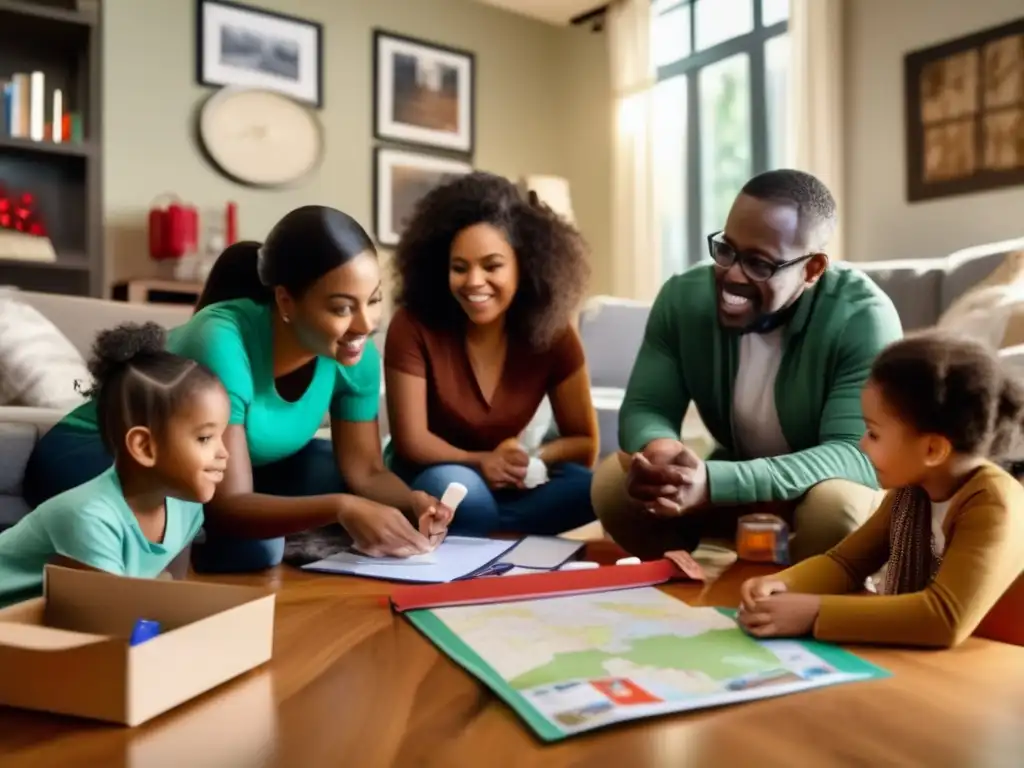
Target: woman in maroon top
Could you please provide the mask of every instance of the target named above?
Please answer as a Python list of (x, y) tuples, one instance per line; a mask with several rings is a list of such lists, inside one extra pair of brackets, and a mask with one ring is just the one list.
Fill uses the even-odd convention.
[[(598, 451), (597, 425), (582, 346), (570, 318), (582, 298), (589, 271), (586, 247), (578, 231), (533, 197), (526, 199), (508, 179), (476, 172), (436, 188), (423, 199), (403, 235), (395, 257), (399, 307), (389, 327), (385, 350), (386, 388), (392, 438), (387, 454), (393, 469), (416, 489), (440, 495), (453, 480), (469, 488), (449, 530), (456, 533), (486, 534), (498, 531), (555, 535), (595, 519), (590, 500), (591, 468)], [(546, 396), (550, 401), (559, 434), (530, 457), (518, 440)], [(537, 474), (549, 480), (530, 488)]]

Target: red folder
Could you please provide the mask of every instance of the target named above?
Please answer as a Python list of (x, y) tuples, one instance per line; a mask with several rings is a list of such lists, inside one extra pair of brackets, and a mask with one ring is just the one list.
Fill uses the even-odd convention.
[(615, 565), (586, 570), (554, 571), (528, 575), (471, 579), (439, 584), (397, 587), (390, 596), (391, 607), (397, 612), (461, 605), (497, 603), (540, 598), (609, 591), (662, 584), (674, 579), (693, 578), (668, 560), (664, 559), (633, 565)]

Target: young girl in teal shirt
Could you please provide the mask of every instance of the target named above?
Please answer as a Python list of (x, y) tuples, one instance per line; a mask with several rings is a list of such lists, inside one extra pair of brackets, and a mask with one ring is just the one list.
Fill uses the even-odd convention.
[(222, 438), (229, 419), (229, 402), (223, 386), (207, 367), (164, 350), (164, 330), (153, 323), (142, 326), (126, 325), (99, 334), (91, 363), (99, 435), (115, 463), (93, 479), (49, 499), (0, 536), (0, 606), (37, 596), (42, 592), (44, 566), (49, 563), (100, 570), (120, 575), (151, 578), (169, 570), (180, 576), (187, 567), (189, 546), (203, 524), (203, 504), (211, 499), (224, 474), (228, 457)]

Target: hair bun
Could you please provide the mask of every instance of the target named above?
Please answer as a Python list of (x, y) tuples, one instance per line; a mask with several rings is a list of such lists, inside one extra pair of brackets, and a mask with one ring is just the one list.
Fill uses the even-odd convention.
[(143, 324), (127, 323), (99, 333), (94, 341), (89, 369), (98, 387), (107, 380), (137, 357), (157, 354), (164, 351), (166, 342), (166, 330), (157, 323), (149, 322)]

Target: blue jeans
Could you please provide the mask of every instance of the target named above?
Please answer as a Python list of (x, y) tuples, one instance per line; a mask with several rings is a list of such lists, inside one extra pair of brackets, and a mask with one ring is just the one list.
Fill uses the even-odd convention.
[(456, 512), (450, 531), (455, 534), (486, 536), (497, 532), (544, 535), (555, 535), (592, 522), (595, 518), (590, 497), (591, 471), (577, 464), (564, 464), (552, 469), (547, 483), (530, 490), (491, 490), (478, 472), (466, 465), (444, 464), (423, 469), (411, 483), (413, 489), (423, 491), (439, 499), (450, 482), (458, 482), (466, 486), (468, 493)]
[[(55, 495), (93, 479), (110, 467), (113, 461), (96, 432), (88, 432), (58, 424), (43, 436), (35, 447), (24, 472), (23, 495), (32, 509)], [(298, 452), (277, 462), (253, 468), (253, 490), (258, 493), (277, 496), (309, 496), (346, 492), (329, 441), (313, 439)], [(284, 539), (248, 539), (203, 533), (192, 547), (192, 566), (198, 572), (223, 573), (257, 571), (280, 564), (284, 551)]]

